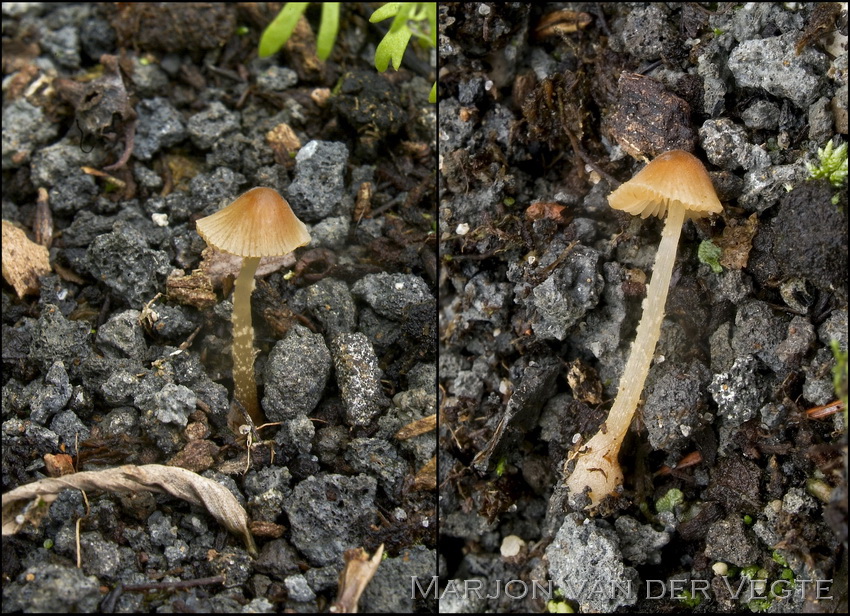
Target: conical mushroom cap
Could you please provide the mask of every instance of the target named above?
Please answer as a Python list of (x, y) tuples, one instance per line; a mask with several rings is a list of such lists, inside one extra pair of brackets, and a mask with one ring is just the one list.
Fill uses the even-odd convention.
[(223, 209), (196, 222), (196, 229), (209, 246), (221, 251), (244, 257), (261, 257), (285, 255), (310, 242), (311, 238), (305, 225), (295, 216), (288, 203), (276, 190), (260, 187), (247, 191)]
[(717, 196), (710, 178), (702, 162), (694, 156), (684, 150), (675, 150), (659, 155), (631, 179), (623, 184), (608, 196), (609, 205), (613, 208), (646, 218), (651, 215), (662, 217), (666, 214), (668, 207), (684, 207), (689, 218), (698, 218), (722, 212), (722, 206)]

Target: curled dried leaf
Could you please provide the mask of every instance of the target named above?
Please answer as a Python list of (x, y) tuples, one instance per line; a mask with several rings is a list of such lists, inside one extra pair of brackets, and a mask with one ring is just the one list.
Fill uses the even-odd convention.
[(166, 493), (207, 509), (212, 516), (233, 533), (242, 536), (249, 554), (257, 556), (256, 546), (248, 527), (248, 515), (229, 490), (219, 483), (182, 468), (151, 464), (142, 466), (128, 465), (106, 470), (81, 472), (58, 478), (48, 478), (24, 485), (2, 495), (2, 535), (16, 534), (26, 522), (37, 525), (59, 493), (64, 489), (97, 490), (134, 493), (142, 491)]

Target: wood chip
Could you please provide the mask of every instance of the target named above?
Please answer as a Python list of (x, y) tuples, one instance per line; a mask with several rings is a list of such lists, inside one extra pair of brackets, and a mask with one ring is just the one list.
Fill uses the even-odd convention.
[(38, 294), (40, 290), (38, 278), (50, 272), (49, 253), (47, 248), (29, 240), (24, 231), (10, 222), (2, 220), (2, 276), (15, 290), (20, 299), (29, 294)]

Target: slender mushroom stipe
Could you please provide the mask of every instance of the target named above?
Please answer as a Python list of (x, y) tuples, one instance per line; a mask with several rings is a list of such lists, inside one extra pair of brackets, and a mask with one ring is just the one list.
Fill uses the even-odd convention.
[(675, 150), (659, 156), (631, 179), (609, 195), (609, 206), (646, 218), (651, 215), (667, 216), (643, 307), (643, 312), (623, 375), (620, 380), (618, 394), (606, 420), (599, 432), (580, 448), (577, 454), (576, 464), (566, 482), (572, 496), (589, 489), (590, 507), (594, 508), (624, 481), (618, 458), (618, 453), (640, 399), (659, 337), (680, 234), (686, 217), (697, 218), (723, 211), (705, 167), (696, 157), (682, 150)]
[(273, 189), (260, 187), (249, 190), (223, 209), (196, 222), (197, 231), (211, 248), (244, 257), (243, 264), (235, 284), (232, 315), (233, 335), (232, 351), (233, 363), (234, 397), (240, 402), (256, 425), (264, 423), (265, 419), (259, 405), (254, 369), (255, 350), (250, 298), (254, 288), (254, 276), (259, 265), (261, 257), (286, 255), (311, 241), (307, 228), (293, 213), (287, 201)]

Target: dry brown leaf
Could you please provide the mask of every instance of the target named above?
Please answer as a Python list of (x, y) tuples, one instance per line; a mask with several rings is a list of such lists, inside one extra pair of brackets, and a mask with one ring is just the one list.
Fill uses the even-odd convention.
[(23, 298), (26, 294), (38, 294), (40, 289), (38, 277), (50, 273), (49, 253), (47, 248), (29, 240), (24, 231), (4, 219), (2, 225), (2, 276), (15, 290), (19, 298)]
[(184, 275), (182, 270), (176, 270), (171, 273), (166, 281), (166, 293), (169, 300), (195, 307), (201, 310), (205, 310), (215, 306), (218, 300), (209, 277), (202, 270), (193, 270), (189, 276)]
[(574, 398), (590, 405), (597, 405), (602, 403), (602, 384), (595, 369), (578, 359), (568, 364), (567, 381), (571, 388)]
[(437, 457), (433, 456), (417, 473), (412, 486), (412, 490), (426, 490), (431, 491), (436, 489), (437, 483), (437, 469), (436, 465)]
[[(213, 250), (208, 247), (203, 250), (202, 255), (203, 259), (199, 268), (208, 276), (214, 288), (219, 288), (228, 276), (237, 277), (242, 267), (243, 257)], [(273, 257), (262, 257), (255, 276), (261, 277), (285, 267), (290, 268), (296, 263), (295, 254), (291, 253), (286, 255)]]
[(756, 214), (752, 214), (749, 218), (741, 221), (730, 221), (725, 228), (721, 237), (713, 241), (723, 251), (719, 261), (720, 265), (729, 269), (744, 269), (748, 263), (749, 254), (752, 248), (752, 241), (758, 230), (758, 218)]
[(328, 610), (333, 613), (357, 613), (359, 599), (368, 584), (376, 572), (382, 558), (384, 546), (382, 543), (371, 559), (363, 548), (357, 548), (345, 551), (344, 558), (346, 565), (340, 574), (337, 598)]
[(58, 478), (48, 478), (24, 485), (2, 495), (2, 535), (16, 534), (27, 521), (37, 526), (59, 493), (64, 489), (99, 490), (118, 492), (131, 492), (148, 491), (166, 493), (207, 509), (211, 515), (232, 532), (242, 537), (250, 554), (256, 557), (257, 553), (253, 538), (248, 528), (248, 515), (229, 490), (219, 483), (182, 468), (151, 464), (142, 466), (128, 465), (106, 470), (81, 472)]
[(277, 161), (281, 164), (294, 163), (294, 155), (301, 147), (301, 142), (292, 128), (287, 123), (281, 123), (265, 134), (266, 140), (275, 153)]
[(437, 421), (436, 413), (417, 420), (416, 420), (404, 426), (394, 435), (396, 439), (403, 440), (426, 433), (435, 429)]

